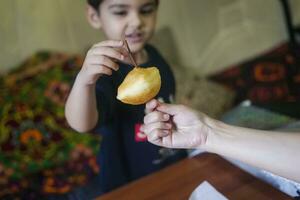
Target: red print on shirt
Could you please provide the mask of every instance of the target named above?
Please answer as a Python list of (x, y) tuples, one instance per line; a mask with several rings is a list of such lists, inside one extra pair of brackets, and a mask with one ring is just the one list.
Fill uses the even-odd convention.
[(147, 138), (145, 134), (140, 131), (140, 129), (142, 124), (135, 124), (135, 141), (138, 142), (143, 142), (147, 140)]

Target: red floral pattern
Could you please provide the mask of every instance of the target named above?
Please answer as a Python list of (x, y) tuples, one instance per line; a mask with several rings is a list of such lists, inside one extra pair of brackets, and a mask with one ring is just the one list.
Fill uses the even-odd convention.
[(252, 102), (259, 103), (282, 102), (292, 102), (300, 100), (300, 47), (290, 47), (289, 43), (284, 43), (264, 54), (241, 64), (230, 67), (219, 73), (210, 76), (211, 79), (225, 86), (234, 90), (237, 94), (236, 104), (244, 100), (249, 98)]

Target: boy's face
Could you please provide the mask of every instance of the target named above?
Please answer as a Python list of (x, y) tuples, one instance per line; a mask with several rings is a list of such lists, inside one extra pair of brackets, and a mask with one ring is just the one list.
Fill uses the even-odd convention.
[(101, 28), (104, 32), (107, 38), (115, 40), (121, 40), (124, 36), (128, 43), (133, 53), (140, 51), (144, 46), (146, 42), (150, 39), (153, 34), (155, 28), (157, 11), (157, 6), (154, 0), (104, 0), (99, 7), (99, 11), (94, 19), (99, 23), (95, 25), (92, 23), (90, 24), (96, 28)]

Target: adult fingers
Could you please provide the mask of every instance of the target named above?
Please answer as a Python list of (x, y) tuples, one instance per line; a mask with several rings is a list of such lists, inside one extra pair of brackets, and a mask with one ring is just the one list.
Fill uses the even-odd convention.
[(167, 121), (170, 119), (170, 116), (167, 114), (157, 111), (152, 111), (154, 112), (151, 112), (144, 117), (144, 123), (147, 124), (158, 122), (162, 122)]
[(146, 125), (142, 126), (141, 132), (142, 131), (146, 133), (150, 133), (157, 129), (160, 130), (171, 130), (172, 126), (170, 123), (156, 122), (158, 123), (153, 123)]
[(169, 136), (171, 132), (169, 131), (171, 130), (161, 130), (157, 129), (147, 134), (147, 140), (152, 143), (157, 145), (162, 146), (162, 142), (163, 138)]
[(155, 110), (156, 107), (160, 104), (158, 100), (154, 99), (150, 100), (150, 101), (146, 103), (145, 109), (145, 113), (147, 114)]
[(182, 105), (170, 104), (162, 103), (164, 104), (160, 104), (159, 107), (158, 105), (156, 109), (159, 111), (163, 112), (170, 115), (174, 115), (179, 114), (183, 111), (185, 107)]

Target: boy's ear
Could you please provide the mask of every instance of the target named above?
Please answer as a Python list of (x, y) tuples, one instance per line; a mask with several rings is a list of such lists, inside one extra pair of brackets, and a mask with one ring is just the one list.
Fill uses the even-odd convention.
[(96, 29), (100, 29), (101, 27), (101, 21), (100, 19), (99, 12), (92, 7), (93, 6), (87, 5), (86, 10), (86, 16), (88, 21), (92, 27)]

